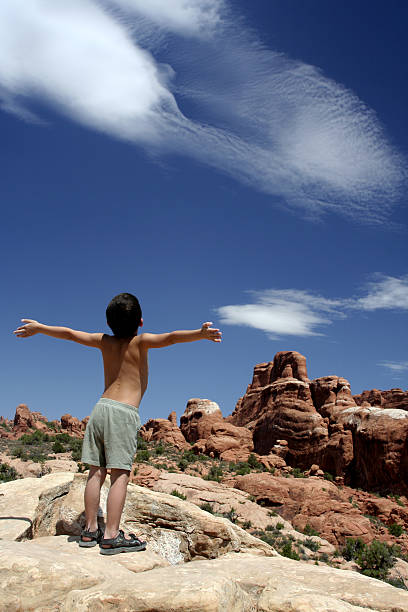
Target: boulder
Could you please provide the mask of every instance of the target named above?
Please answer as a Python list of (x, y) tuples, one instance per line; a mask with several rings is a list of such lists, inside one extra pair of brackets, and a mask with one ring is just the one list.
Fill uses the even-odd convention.
[(180, 429), (177, 425), (177, 419), (174, 418), (175, 412), (170, 414), (168, 419), (161, 418), (148, 420), (146, 424), (142, 426), (139, 432), (142, 438), (147, 441), (160, 441), (164, 443), (170, 444), (181, 450), (189, 448), (191, 447), (184, 437)]
[(207, 399), (192, 398), (188, 402), (185, 410), (180, 420), (180, 428), (182, 433), (187, 441), (193, 443), (200, 439), (207, 439), (211, 434), (211, 429), (214, 423), (219, 422), (223, 423), (223, 417), (220, 409), (217, 403)]
[(55, 473), (38, 478), (26, 478), (0, 484), (0, 540), (22, 540), (32, 537), (32, 529), (36, 514), (36, 510), (41, 496), (47, 492), (51, 497), (57, 488), (59, 496), (67, 493), (74, 476), (74, 473)]
[[(271, 547), (246, 532), (226, 519), (214, 516), (175, 496), (149, 490), (129, 483), (122, 519), (123, 526), (128, 531), (134, 531), (147, 539), (151, 550), (159, 553), (171, 563), (177, 563), (194, 559), (213, 558), (231, 551), (250, 551), (260, 554), (272, 555), (277, 554)], [(58, 487), (51, 491), (45, 491), (40, 497), (33, 526), (33, 538), (49, 535), (79, 535), (84, 523), (84, 505), (83, 498), (86, 481), (86, 474), (75, 474), (69, 490), (65, 485), (58, 494)], [(101, 517), (106, 514), (106, 503), (108, 488), (106, 482), (101, 491)]]
[(84, 437), (84, 430), (83, 425), (79, 419), (70, 415), (71, 414), (66, 414), (61, 416), (61, 429), (68, 433), (70, 435), (77, 437)]

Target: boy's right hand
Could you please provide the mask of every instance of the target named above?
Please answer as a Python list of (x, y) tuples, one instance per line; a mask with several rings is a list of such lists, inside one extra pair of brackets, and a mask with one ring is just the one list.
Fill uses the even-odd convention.
[(202, 324), (201, 331), (202, 336), (207, 339), (211, 340), (215, 342), (221, 342), (222, 334), (220, 330), (215, 328), (211, 328), (212, 322), (206, 322)]
[(41, 325), (38, 321), (34, 320), (26, 319), (22, 319), (21, 321), (26, 324), (17, 328), (13, 333), (18, 337), (28, 337), (36, 334), (40, 332)]

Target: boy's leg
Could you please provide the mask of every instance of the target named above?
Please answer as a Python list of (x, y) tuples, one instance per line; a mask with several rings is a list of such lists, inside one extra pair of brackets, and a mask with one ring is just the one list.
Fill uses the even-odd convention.
[[(100, 500), (100, 491), (106, 477), (107, 472), (106, 468), (95, 466), (90, 466), (90, 468), (87, 483), (85, 490), (84, 496), (86, 523), (86, 531), (95, 531), (97, 528), (97, 516)], [(87, 541), (90, 539), (83, 536), (83, 541)]]
[(118, 534), (120, 522), (127, 491), (127, 487), (129, 479), (130, 471), (122, 469), (112, 468), (111, 471), (111, 484), (107, 500), (107, 517), (104, 538), (109, 539), (115, 538)]

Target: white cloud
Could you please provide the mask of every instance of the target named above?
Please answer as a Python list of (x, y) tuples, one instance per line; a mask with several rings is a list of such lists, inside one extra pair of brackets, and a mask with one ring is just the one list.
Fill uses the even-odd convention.
[(222, 10), (224, 1), (222, 0), (109, 0), (104, 0), (106, 4), (111, 4), (116, 5), (125, 11), (136, 14), (145, 18), (164, 29), (168, 30), (184, 35), (205, 35), (209, 33), (220, 23)]
[(340, 312), (335, 309), (340, 303), (336, 301), (313, 295), (305, 291), (293, 290), (267, 290), (262, 292), (252, 292), (256, 298), (256, 302), (252, 304), (230, 305), (221, 307), (217, 309), (221, 324), (248, 326), (265, 331), (272, 338), (283, 335), (305, 336), (322, 335), (316, 331), (316, 327), (332, 323), (327, 315), (339, 316)]
[[(390, 144), (374, 114), (353, 93), (326, 77), (316, 68), (266, 49), (245, 29), (233, 3), (222, 0), (51, 0), (1, 0), (0, 5), (0, 97), (3, 109), (30, 120), (30, 99), (41, 99), (56, 107), (64, 114), (86, 126), (144, 146), (156, 153), (177, 153), (191, 156), (274, 197), (277, 202), (302, 209), (312, 217), (326, 211), (334, 211), (373, 223), (381, 222), (394, 204), (398, 203), (406, 177), (406, 161)], [(187, 97), (200, 120), (183, 115), (178, 103)]]
[(399, 278), (386, 276), (370, 283), (369, 282), (367, 295), (355, 301), (354, 307), (368, 311), (380, 309), (408, 310), (408, 276)]
[(398, 362), (384, 361), (386, 362), (381, 362), (377, 365), (384, 367), (391, 370), (396, 373), (400, 373), (406, 371), (408, 371), (408, 361), (404, 362)]
[[(408, 309), (408, 278), (384, 277), (378, 276), (378, 281), (370, 283), (369, 295), (362, 298), (346, 298), (330, 299), (304, 291), (292, 289), (282, 290), (269, 290), (250, 292), (255, 298), (252, 303), (222, 306), (216, 309), (221, 324), (247, 326), (264, 331), (272, 338), (283, 335), (308, 336), (323, 334), (319, 331), (321, 327), (331, 323), (333, 319), (344, 318), (354, 311), (359, 310), (363, 311), (381, 309)], [(384, 367), (400, 371), (406, 368), (406, 363), (383, 362)]]

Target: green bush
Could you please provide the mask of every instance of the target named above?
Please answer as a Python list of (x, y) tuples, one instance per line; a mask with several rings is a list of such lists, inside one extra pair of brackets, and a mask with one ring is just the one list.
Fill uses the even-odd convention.
[(175, 489), (171, 492), (171, 495), (175, 496), (182, 500), (186, 500), (188, 498), (185, 495)]
[(250, 473), (251, 471), (251, 467), (248, 462), (238, 462), (240, 463), (236, 464), (236, 474), (239, 475), (245, 475)]
[(387, 526), (387, 527), (390, 534), (396, 537), (398, 537), (402, 534), (403, 530), (402, 526), (398, 524), (394, 523)]
[(137, 439), (137, 448), (140, 450), (146, 450), (147, 448), (147, 444), (143, 438), (141, 437), (139, 433), (138, 432)]
[(138, 450), (136, 454), (135, 461), (138, 462), (147, 462), (150, 458), (150, 454), (149, 450), (145, 449), (141, 450)]
[(245, 521), (242, 525), (242, 528), (245, 529), (250, 529), (252, 526), (252, 524), (250, 520), (247, 520), (249, 521)]
[(405, 590), (408, 590), (408, 588), (405, 584), (404, 580), (402, 578), (398, 577), (399, 578), (391, 578), (386, 580), (386, 582), (395, 587), (398, 588)]
[(297, 467), (295, 467), (294, 469), (293, 467), (292, 473), (291, 473), (293, 477), (298, 478), (306, 478), (305, 474)]
[(284, 523), (280, 522), (279, 521), (276, 525), (276, 529), (278, 530), (282, 530), (284, 527)]
[(334, 480), (334, 478), (332, 474), (328, 472), (324, 472), (324, 479), (329, 480), (327, 481), (333, 482)]
[(11, 466), (5, 463), (1, 463), (0, 466), (0, 482), (9, 482), (17, 479), (18, 478), (18, 474), (14, 467)]
[(212, 465), (210, 469), (208, 474), (203, 479), (208, 480), (220, 482), (223, 475), (223, 471), (221, 467), (220, 466)]
[(305, 535), (314, 536), (320, 536), (320, 533), (316, 530), (309, 524), (306, 524), (305, 528), (304, 528), (303, 532)]
[(68, 433), (58, 433), (57, 435), (56, 433), (55, 439), (63, 443), (69, 443), (71, 439), (71, 435), (70, 437)]
[(229, 511), (225, 513), (222, 514), (223, 517), (228, 519), (229, 520), (233, 523), (236, 523), (238, 517), (236, 512), (234, 508), (232, 506)]
[(177, 465), (180, 470), (184, 472), (185, 470), (189, 465), (188, 461), (182, 458), (178, 463)]
[(365, 546), (358, 556), (357, 562), (360, 567), (363, 574), (372, 577), (383, 580), (386, 578), (390, 568), (395, 564), (396, 560), (394, 553), (393, 547), (374, 539), (369, 546)]
[(256, 456), (252, 453), (251, 453), (248, 458), (247, 462), (250, 468), (255, 469), (259, 469), (263, 468), (263, 465), (257, 460)]
[(53, 443), (52, 447), (52, 451), (55, 453), (61, 453), (65, 452), (65, 448), (63, 444), (59, 441), (57, 440)]
[(24, 449), (20, 446), (13, 449), (11, 455), (24, 460), (22, 461), (27, 460), (26, 454)]
[(47, 461), (48, 456), (44, 454), (41, 450), (34, 449), (29, 451), (25, 459), (26, 460), (30, 460), (37, 463), (41, 463), (45, 462), (46, 459)]
[(292, 543), (288, 540), (283, 546), (280, 551), (281, 555), (291, 559), (298, 560), (300, 560), (300, 557), (298, 553), (293, 549), (292, 548)]
[(348, 561), (357, 560), (359, 556), (364, 549), (366, 545), (364, 543), (361, 538), (353, 539), (355, 538), (347, 538), (345, 545), (341, 551), (342, 556)]
[(44, 424), (46, 425), (48, 429), (52, 429), (52, 430), (56, 431), (57, 428), (56, 423), (48, 421)]
[(31, 434), (23, 434), (19, 440), (22, 444), (27, 445), (39, 445), (45, 442), (49, 441), (50, 437), (48, 434), (44, 433), (40, 430), (37, 430)]
[(187, 450), (183, 452), (182, 459), (188, 463), (193, 463), (198, 460), (198, 456), (194, 454), (195, 453), (191, 450)]
[(4, 422), (0, 422), (0, 427), (1, 427), (7, 431), (11, 431), (11, 427), (10, 427)]
[(72, 454), (72, 458), (74, 461), (78, 461), (81, 459), (82, 453), (83, 440), (82, 439), (74, 438), (71, 437), (69, 443), (69, 450), (70, 448)]
[(303, 543), (306, 547), (315, 552), (316, 552), (319, 550), (320, 546), (320, 544), (310, 538), (307, 538)]
[(78, 471), (79, 473), (83, 473), (89, 469), (90, 467), (90, 465), (86, 463), (79, 462), (77, 463), (78, 467)]
[(155, 454), (157, 455), (161, 455), (165, 452), (165, 448), (161, 442), (155, 447)]
[(203, 510), (212, 514), (214, 514), (214, 512), (213, 508), (210, 503), (206, 502), (202, 504), (199, 507)]

